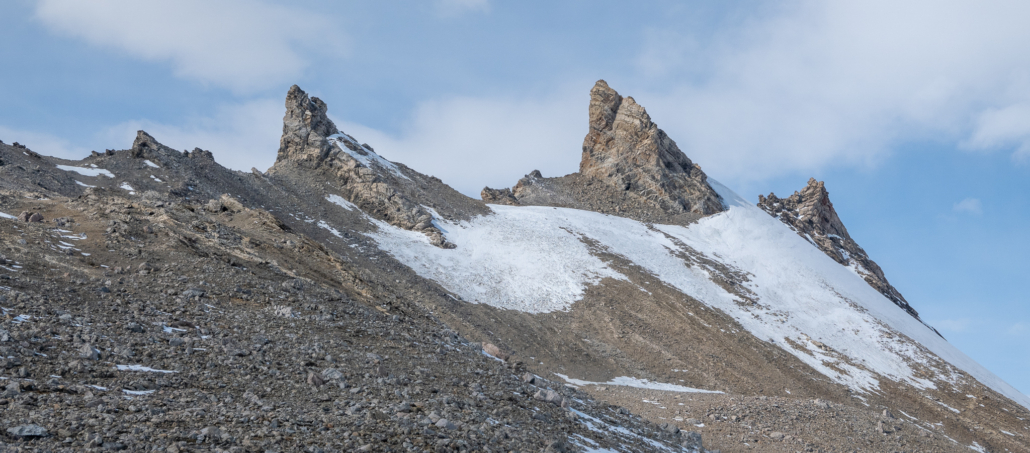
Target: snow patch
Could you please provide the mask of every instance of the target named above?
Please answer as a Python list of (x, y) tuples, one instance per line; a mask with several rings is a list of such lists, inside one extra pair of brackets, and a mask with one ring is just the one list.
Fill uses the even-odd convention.
[(145, 160), (144, 163), (149, 166), (153, 168), (160, 168), (159, 165), (158, 165), (153, 162), (149, 160)]
[(168, 373), (176, 373), (177, 371), (164, 370), (154, 369), (144, 366), (140, 365), (117, 365), (115, 366), (118, 371), (134, 371), (145, 372)]
[(109, 171), (104, 169), (96, 168), (87, 168), (70, 166), (62, 165), (56, 165), (56, 168), (66, 171), (74, 172), (84, 176), (89, 176), (94, 177), (103, 175), (110, 178), (114, 178), (114, 175)]
[[(346, 153), (367, 167), (372, 168), (378, 167), (387, 170), (396, 176), (403, 179), (410, 180), (407, 176), (405, 176), (395, 164), (378, 155), (373, 151), (360, 145), (357, 141), (345, 134), (334, 134), (328, 138), (335, 139), (337, 148)], [(363, 150), (363, 152), (354, 151), (350, 149), (345, 145), (339, 145), (345, 141), (348, 142)]]
[[(710, 178), (709, 183), (725, 199), (728, 209), (689, 225), (648, 225), (634, 220), (574, 209), (530, 206), (526, 207), (491, 205), (493, 213), (460, 223), (437, 218), (433, 220), (456, 249), (443, 249), (433, 246), (424, 234), (405, 230), (374, 219), (379, 231), (369, 234), (382, 249), (423, 277), (430, 279), (469, 302), (532, 313), (565, 311), (582, 298), (586, 287), (608, 279), (629, 281), (594, 254), (597, 250), (621, 256), (672, 287), (731, 316), (757, 338), (773, 343), (838, 383), (861, 392), (877, 391), (882, 377), (923, 389), (935, 388), (934, 382), (916, 376), (914, 366), (932, 367), (941, 380), (957, 384), (962, 376), (941, 362), (940, 358), (1027, 408), (1030, 400), (868, 285), (855, 270), (839, 265), (781, 222)], [(739, 293), (730, 293), (712, 279), (721, 270), (683, 260), (683, 254), (712, 260), (745, 277)]]
[(320, 220), (321, 221), (318, 221), (317, 225), (325, 229), (335, 236), (339, 238), (343, 237), (341, 233), (336, 229), (334, 228), (324, 221)]
[(82, 186), (90, 188), (97, 187), (95, 186), (86, 184), (80, 181), (76, 180), (74, 182), (79, 185)]
[(130, 395), (146, 395), (151, 394), (156, 392), (156, 390), (149, 390), (137, 391), (124, 389), (122, 390), (125, 394)]
[(118, 187), (124, 190), (129, 191), (130, 194), (133, 194), (136, 190), (130, 185), (126, 182), (122, 182)]
[(17, 217), (13, 215), (8, 214), (1, 212), (0, 213), (0, 218), (9, 219), (17, 219)]
[(326, 196), (326, 200), (332, 203), (336, 204), (345, 209), (352, 211), (356, 210), (358, 207), (351, 202), (338, 195), (333, 194)]
[(703, 393), (722, 394), (725, 392), (719, 391), (698, 389), (672, 384), (654, 382), (644, 379), (623, 376), (615, 378), (607, 382), (593, 382), (570, 378), (566, 375), (554, 373), (569, 383), (577, 386), (592, 385), (608, 385), (632, 387), (636, 388), (677, 392), (690, 393)]

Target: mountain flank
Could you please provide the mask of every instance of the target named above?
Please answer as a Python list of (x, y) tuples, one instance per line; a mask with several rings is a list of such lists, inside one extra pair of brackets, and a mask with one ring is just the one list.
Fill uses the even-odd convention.
[(484, 189), (483, 201), (463, 196), (438, 179), (384, 158), (331, 123), (327, 104), (295, 86), (288, 90), (279, 158), (267, 171), (238, 172), (219, 166), (210, 150), (173, 150), (141, 130), (129, 149), (99, 151), (76, 161), (53, 158), (0, 142), (0, 381), (1, 449), (36, 451), (243, 451), (567, 452), (1024, 451), (1030, 450), (1030, 400), (950, 345), (895, 299), (879, 269), (849, 237), (821, 184), (813, 182), (793, 199), (764, 198), (757, 207), (705, 175), (651, 120), (643, 108), (598, 81), (585, 116), (590, 124), (579, 173), (549, 178), (534, 170), (510, 189)]

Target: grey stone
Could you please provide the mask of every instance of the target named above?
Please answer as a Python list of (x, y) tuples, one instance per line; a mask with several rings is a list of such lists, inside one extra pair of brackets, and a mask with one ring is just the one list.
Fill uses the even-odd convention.
[(703, 451), (703, 447), (702, 438), (700, 434), (696, 432), (692, 431), (687, 431), (682, 433), (681, 440), (682, 440), (681, 444), (684, 448)]
[(20, 438), (26, 438), (45, 437), (49, 435), (47, 429), (41, 426), (33, 424), (27, 424), (25, 425), (21, 425), (7, 429), (7, 433), (13, 437)]
[(550, 403), (557, 405), (561, 405), (564, 398), (558, 393), (552, 390), (548, 389), (539, 389), (534, 395), (534, 399)]
[(449, 420), (445, 418), (441, 418), (433, 425), (441, 429), (454, 430), (458, 428), (454, 423)]
[(90, 360), (98, 360), (100, 357), (100, 351), (95, 348), (89, 344), (84, 344), (78, 349), (78, 354), (80, 358)]

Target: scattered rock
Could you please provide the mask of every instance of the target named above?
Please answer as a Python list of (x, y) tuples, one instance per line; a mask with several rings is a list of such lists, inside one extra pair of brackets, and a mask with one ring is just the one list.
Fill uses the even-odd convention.
[(6, 429), (8, 434), (13, 437), (23, 439), (45, 437), (49, 434), (47, 429), (41, 426), (33, 424), (26, 424)]

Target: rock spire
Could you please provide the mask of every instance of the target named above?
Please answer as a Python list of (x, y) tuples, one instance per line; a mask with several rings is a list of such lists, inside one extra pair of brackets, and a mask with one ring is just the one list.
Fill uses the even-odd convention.
[(789, 226), (804, 238), (811, 241), (827, 255), (842, 265), (854, 268), (867, 283), (914, 317), (919, 319), (918, 313), (887, 280), (882, 270), (851, 237), (835, 210), (824, 183), (811, 178), (803, 189), (786, 198), (780, 198), (771, 192), (767, 197), (759, 195), (759, 207)]
[(286, 100), (286, 113), (283, 120), (283, 131), (278, 152), (277, 161), (290, 160), (316, 167), (320, 165), (328, 156), (332, 149), (330, 139), (331, 135), (339, 134), (337, 127), (327, 116), (327, 105), (320, 99), (316, 97), (309, 97), (298, 85), (293, 85), (288, 92)]
[(619, 189), (632, 192), (659, 204), (663, 209), (673, 212), (688, 212), (703, 215), (716, 213), (725, 209), (720, 197), (708, 183), (706, 174), (681, 151), (673, 140), (652, 121), (646, 110), (631, 97), (622, 97), (603, 80), (599, 80), (592, 89), (589, 107), (589, 131), (584, 140), (580, 172), (584, 176), (595, 178)]

